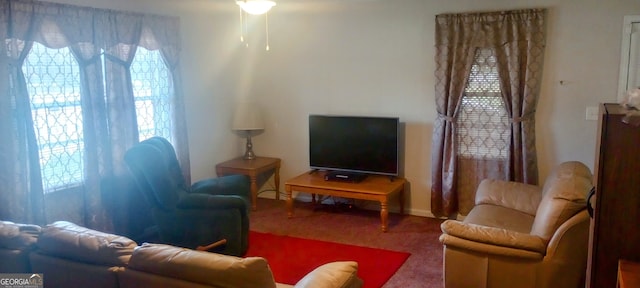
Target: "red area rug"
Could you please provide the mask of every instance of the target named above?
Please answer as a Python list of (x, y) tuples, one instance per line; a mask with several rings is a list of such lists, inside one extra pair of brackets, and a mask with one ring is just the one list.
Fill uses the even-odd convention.
[(355, 261), (359, 264), (358, 276), (363, 279), (365, 288), (377, 288), (382, 286), (400, 267), (410, 255), (410, 253), (394, 251), (314, 240), (250, 231), (249, 238), (249, 248), (246, 256), (258, 256), (263, 257), (267, 260), (275, 278), (276, 282), (293, 285), (318, 266), (333, 261)]

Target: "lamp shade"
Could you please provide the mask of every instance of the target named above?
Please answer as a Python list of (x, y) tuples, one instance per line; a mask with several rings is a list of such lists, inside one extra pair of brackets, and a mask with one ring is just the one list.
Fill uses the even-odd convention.
[(241, 131), (264, 130), (264, 124), (261, 111), (255, 104), (247, 102), (248, 103), (241, 103), (237, 105), (233, 117), (232, 130)]
[(254, 15), (260, 15), (265, 13), (269, 11), (272, 7), (276, 5), (275, 1), (263, 0), (240, 0), (235, 3), (240, 6), (245, 12)]

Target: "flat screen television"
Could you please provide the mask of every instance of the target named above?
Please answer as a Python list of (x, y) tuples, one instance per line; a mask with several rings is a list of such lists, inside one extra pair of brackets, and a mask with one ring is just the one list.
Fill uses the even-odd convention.
[(399, 165), (400, 143), (399, 139), (400, 129), (399, 118), (386, 117), (345, 116), (327, 115), (309, 115), (309, 152), (311, 169), (324, 170), (331, 172), (337, 171), (363, 175), (372, 174), (395, 176), (399, 176)]

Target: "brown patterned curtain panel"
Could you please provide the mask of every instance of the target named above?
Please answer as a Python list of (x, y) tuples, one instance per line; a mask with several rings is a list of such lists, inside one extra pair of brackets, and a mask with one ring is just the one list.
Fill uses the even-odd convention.
[[(162, 64), (156, 65), (168, 72), (161, 78), (172, 84), (163, 95), (167, 108), (166, 132), (173, 140), (183, 167), (188, 167), (188, 146), (180, 72), (180, 33), (179, 18), (175, 17), (137, 13), (28, 0), (0, 0), (0, 85), (0, 213), (0, 219), (24, 223), (46, 224), (58, 219), (48, 219), (50, 213), (57, 212), (64, 216), (80, 214), (80, 225), (108, 232), (112, 227), (112, 219), (107, 210), (108, 203), (127, 186), (127, 171), (122, 161), (125, 150), (139, 141), (140, 132), (138, 103), (159, 93), (139, 96), (134, 93), (134, 88), (142, 84), (132, 82), (132, 59), (144, 53), (158, 55)], [(118, 215), (123, 213), (112, 207), (112, 214)]]
[(446, 14), (436, 15), (436, 44), (435, 99), (438, 116), (435, 122), (432, 141), (432, 173), (431, 210), (434, 215), (449, 217), (459, 213), (465, 215), (473, 206), (473, 201), (478, 183), (485, 178), (492, 178), (537, 184), (538, 174), (535, 140), (535, 114), (541, 81), (545, 40), (545, 9), (530, 9), (484, 13)]

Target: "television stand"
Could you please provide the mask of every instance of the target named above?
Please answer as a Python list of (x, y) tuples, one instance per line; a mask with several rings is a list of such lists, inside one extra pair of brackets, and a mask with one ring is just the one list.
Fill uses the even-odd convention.
[(316, 204), (316, 194), (355, 199), (370, 200), (380, 202), (380, 206), (381, 228), (382, 232), (386, 232), (388, 227), (388, 204), (389, 198), (393, 195), (398, 194), (400, 214), (404, 214), (404, 194), (406, 179), (399, 177), (395, 178), (394, 181), (389, 181), (388, 176), (376, 175), (370, 175), (361, 181), (356, 183), (352, 182), (338, 181), (325, 181), (326, 171), (317, 171), (313, 173), (306, 172), (285, 182), (285, 189), (287, 196), (287, 214), (288, 218), (293, 218), (293, 191), (312, 193), (312, 202)]
[(365, 179), (367, 176), (367, 174), (350, 172), (334, 171), (329, 171), (325, 173), (324, 179), (327, 181), (340, 181), (345, 182), (358, 183)]

